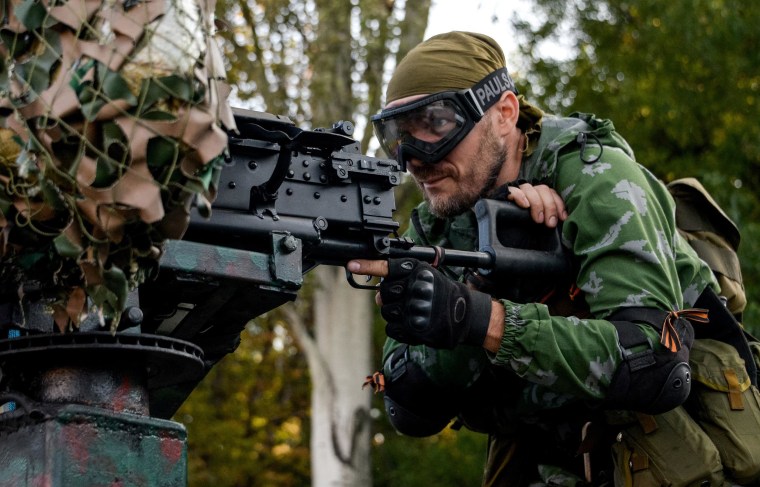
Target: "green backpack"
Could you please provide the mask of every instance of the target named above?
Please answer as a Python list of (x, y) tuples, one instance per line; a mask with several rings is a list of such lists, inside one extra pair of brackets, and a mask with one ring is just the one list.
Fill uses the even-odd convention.
[(740, 233), (737, 227), (713, 199), (696, 178), (683, 178), (671, 182), (667, 186), (676, 203), (676, 223), (680, 234), (686, 239), (702, 260), (706, 262), (716, 277), (721, 288), (721, 295), (727, 299), (727, 308), (741, 322), (741, 315), (747, 303), (737, 251), (740, 241)]
[[(758, 485), (760, 481), (760, 393), (751, 381), (744, 361), (734, 347), (722, 341), (704, 338), (695, 340), (689, 356), (693, 382), (690, 397), (683, 406), (654, 417), (622, 411), (608, 411), (606, 421), (618, 431), (612, 448), (615, 467), (613, 483), (616, 487), (673, 486), (711, 486)], [(740, 237), (738, 228), (717, 204), (702, 185), (695, 178), (684, 178), (667, 185), (676, 203), (676, 221), (679, 232), (712, 270), (721, 287), (721, 295), (726, 298), (726, 307), (739, 321), (747, 302), (737, 253)], [(760, 344), (749, 337), (754, 362), (760, 367)]]

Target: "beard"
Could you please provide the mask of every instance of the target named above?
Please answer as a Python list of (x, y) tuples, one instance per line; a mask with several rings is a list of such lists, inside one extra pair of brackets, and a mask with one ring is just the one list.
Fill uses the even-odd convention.
[[(446, 218), (456, 216), (463, 213), (474, 206), (478, 199), (486, 196), (494, 187), (502, 167), (507, 158), (508, 148), (494, 133), (490, 124), (486, 124), (482, 135), (482, 139), (477, 151), (466, 163), (466, 172), (460, 172), (459, 176), (445, 167), (440, 167), (436, 164), (426, 164), (416, 167), (413, 174), (415, 182), (422, 192), (431, 212), (437, 217)], [(453, 194), (440, 194), (432, 195), (428, 193), (420, 182), (439, 176), (450, 176), (458, 182), (458, 191)]]

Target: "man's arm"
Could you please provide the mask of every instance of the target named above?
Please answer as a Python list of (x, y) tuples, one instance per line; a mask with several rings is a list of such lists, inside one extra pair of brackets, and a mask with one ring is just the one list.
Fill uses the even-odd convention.
[[(672, 200), (663, 185), (620, 151), (605, 147), (603, 158), (595, 163), (585, 163), (572, 153), (565, 155), (559, 162), (556, 188), (565, 199), (570, 214), (563, 226), (563, 241), (570, 246), (578, 268), (575, 283), (589, 309), (587, 318), (555, 315), (543, 304), (502, 301), (505, 313), (504, 330), (498, 350), (491, 358), (494, 364), (511, 370), (535, 385), (536, 389), (530, 396), (537, 406), (557, 400), (558, 396), (602, 399), (614, 404), (627, 403), (628, 407), (644, 410), (657, 397), (658, 385), (667, 384), (667, 376), (672, 367), (687, 359), (691, 339), (688, 325), (678, 327), (683, 333), (683, 349), (671, 354), (660, 342), (662, 322), (650, 325), (643, 316), (613, 323), (607, 319), (617, 310), (627, 308), (650, 308), (666, 315), (671, 311), (694, 305), (685, 296), (696, 298), (707, 285), (700, 270), (700, 263), (683, 255), (676, 232)], [(651, 354), (651, 365), (639, 368), (626, 366), (625, 356), (635, 356), (639, 351)], [(642, 345), (634, 350), (620, 337), (625, 334), (636, 335)]]
[[(530, 209), (532, 218), (537, 223), (544, 224), (551, 229), (568, 217), (564, 202), (555, 190), (546, 185), (532, 185), (528, 183), (523, 183), (517, 186), (509, 186), (509, 193), (508, 198), (521, 208)], [(493, 300), (486, 338), (482, 346), (494, 354), (498, 350), (504, 329), (504, 318), (505, 314), (503, 304)], [(382, 260), (353, 260), (347, 264), (347, 269), (354, 274), (373, 276), (384, 278), (388, 276), (388, 261)], [(380, 293), (378, 292), (375, 299), (378, 306), (383, 305)]]
[[(511, 370), (539, 388), (529, 396), (537, 401), (537, 406), (551, 404), (564, 395), (578, 398), (615, 399), (608, 394), (612, 390), (625, 399), (638, 396), (644, 406), (660, 390), (655, 388), (661, 374), (650, 380), (630, 380), (622, 392), (610, 386), (624, 361), (616, 325), (602, 318), (621, 307), (642, 306), (668, 311), (683, 308), (683, 299), (677, 262), (681, 257), (677, 248), (673, 248), (675, 227), (672, 218), (672, 203), (665, 200), (664, 188), (629, 159), (616, 157), (612, 150), (612, 158), (595, 166), (566, 162), (570, 177), (560, 179), (560, 189), (574, 188), (567, 193), (572, 204), (563, 234), (572, 247), (580, 268), (576, 283), (583, 289), (592, 314), (589, 319), (552, 315), (546, 305), (538, 303), (516, 303), (504, 300), (491, 306), (483, 347), (492, 352), (491, 359), (494, 364)], [(641, 333), (664, 365), (651, 368), (651, 372), (668, 371), (672, 361), (684, 357), (664, 354), (658, 331), (642, 323), (629, 322), (625, 327)], [(682, 280), (702, 289), (707, 284), (695, 282), (696, 273)]]

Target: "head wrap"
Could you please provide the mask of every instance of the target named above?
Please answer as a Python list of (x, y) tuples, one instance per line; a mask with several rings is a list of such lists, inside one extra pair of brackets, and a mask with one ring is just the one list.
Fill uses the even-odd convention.
[(398, 65), (389, 83), (386, 94), (387, 102), (414, 95), (429, 94), (445, 91), (467, 89), (495, 70), (506, 67), (505, 58), (501, 49), (493, 39), (482, 34), (455, 31), (434, 36), (413, 48)]
[[(506, 67), (505, 56), (500, 46), (490, 37), (484, 34), (458, 31), (454, 31), (431, 37), (410, 50), (397, 66), (389, 83), (386, 93), (386, 103), (414, 95), (431, 94), (443, 91), (460, 90), (470, 88), (494, 71)], [(543, 112), (529, 103), (520, 94), (520, 114), (518, 125), (525, 133), (531, 133), (538, 130)]]

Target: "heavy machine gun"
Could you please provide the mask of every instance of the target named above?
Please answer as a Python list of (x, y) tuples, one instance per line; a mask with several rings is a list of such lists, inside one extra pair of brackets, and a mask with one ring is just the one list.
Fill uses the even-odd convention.
[(474, 268), (491, 279), (504, 275), (518, 292), (524, 279), (538, 275), (545, 281), (568, 270), (558, 233), (532, 223), (528, 214), (505, 201), (480, 199), (475, 208), (479, 229), (479, 251), (462, 251), (417, 245), (397, 235), (394, 189), (402, 182), (403, 171), (396, 161), (363, 155), (349, 122), (341, 122), (328, 129), (302, 130), (282, 116), (236, 109), (237, 133), (229, 134), (228, 156), (220, 172), (219, 191), (211, 213), (200, 203), (191, 208), (189, 228), (182, 240), (167, 240), (157, 277), (132, 292), (117, 333), (100, 330), (97, 322), (84, 322), (76, 333), (51, 333), (52, 320), (40, 302), (21, 310), (34, 329), (0, 341), (0, 365), (3, 374), (0, 407), (17, 409), (0, 414), (0, 455), (16, 468), (0, 474), (0, 486), (36, 485), (34, 478), (52, 479), (49, 485), (98, 484), (118, 478), (132, 485), (185, 485), (185, 432), (183, 426), (168, 420), (213, 366), (236, 347), (247, 321), (296, 298), (306, 272), (321, 264), (341, 266), (355, 258), (385, 259), (404, 255), (440, 265)]
[[(235, 111), (239, 134), (230, 135), (229, 156), (221, 173), (220, 190), (209, 218), (197, 207), (193, 208), (189, 229), (182, 240), (168, 242), (158, 282), (142, 286), (139, 303), (146, 317), (142, 328), (197, 343), (203, 350), (208, 367), (235, 348), (240, 331), (248, 320), (295, 298), (306, 272), (321, 264), (344, 266), (352, 258), (382, 259), (405, 256), (439, 264), (478, 269), (480, 274), (492, 278), (507, 274), (513, 283), (528, 275), (558, 276), (568, 269), (557, 231), (534, 225), (527, 212), (506, 201), (480, 199), (475, 209), (479, 224), (480, 251), (463, 251), (416, 245), (396, 234), (399, 224), (394, 218), (395, 205), (394, 188), (402, 182), (403, 171), (397, 161), (362, 155), (350, 122), (337, 122), (331, 129), (301, 130), (285, 117), (239, 109)], [(161, 417), (172, 413), (177, 404), (166, 397), (151, 402), (151, 411)], [(347, 275), (353, 286), (364, 288)]]

